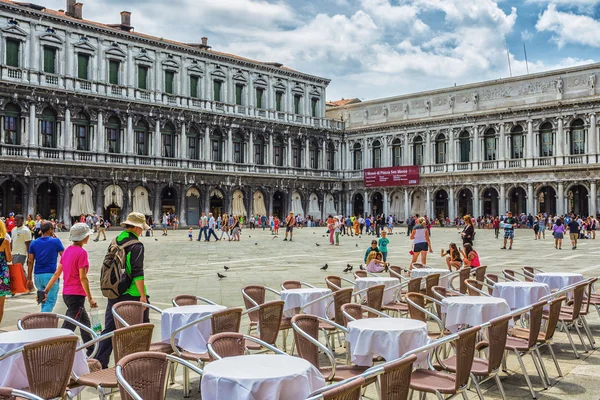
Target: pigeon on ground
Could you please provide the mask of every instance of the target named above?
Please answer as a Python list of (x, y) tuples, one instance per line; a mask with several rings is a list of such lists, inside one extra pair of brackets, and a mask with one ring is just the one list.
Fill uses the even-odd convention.
[(230, 269), (228, 268), (230, 267), (224, 266), (224, 270), (226, 270), (226, 271)]
[(357, 247), (359, 247), (357, 243), (356, 246)]
[(313, 234), (316, 234), (316, 232), (313, 232)]
[(250, 238), (251, 238), (250, 234), (249, 237)]
[(345, 273), (351, 272), (350, 271), (349, 267), (346, 268), (342, 271)]
[(327, 262), (323, 267), (319, 268), (322, 270), (327, 270), (328, 266)]
[(255, 243), (255, 246), (259, 244), (257, 243)]
[(158, 241), (157, 237), (156, 239), (155, 237), (155, 241)]
[(316, 243), (316, 246), (319, 247), (320, 247), (320, 244)]
[(352, 271), (353, 270), (353, 266), (352, 265), (348, 265), (349, 271)]
[(226, 278), (226, 276), (219, 273), (217, 273), (217, 275), (219, 279)]
[(278, 239), (278, 236), (277, 235), (273, 237), (272, 240), (277, 239)]

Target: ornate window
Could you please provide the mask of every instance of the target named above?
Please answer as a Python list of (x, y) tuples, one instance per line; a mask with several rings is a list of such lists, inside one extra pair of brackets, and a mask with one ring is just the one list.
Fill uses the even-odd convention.
[(326, 168), (330, 171), (334, 171), (335, 169), (335, 147), (333, 142), (328, 143), (327, 152), (327, 164)]
[(233, 138), (233, 158), (234, 156), (233, 162), (236, 163), (244, 163), (244, 153), (245, 153), (244, 149), (245, 145), (244, 141), (244, 137), (242, 133), (238, 132)]
[(191, 127), (187, 134), (188, 154), (188, 158), (192, 160), (199, 160), (200, 158), (201, 141), (199, 132), (195, 127)]
[(222, 100), (222, 83), (224, 83), (220, 80), (214, 80), (213, 83), (213, 100), (216, 102), (221, 102)]
[(57, 144), (57, 134), (56, 130), (57, 128), (56, 115), (52, 109), (46, 108), (42, 113), (40, 120), (40, 146), (48, 148), (56, 148)]
[(294, 140), (292, 143), (292, 166), (297, 168), (301, 168), (302, 166), (302, 143), (298, 140)]
[(105, 126), (106, 134), (107, 145), (107, 149), (108, 153), (121, 153), (120, 144), (120, 136), (121, 124), (119, 119), (115, 116), (112, 116), (107, 122)]
[(78, 79), (84, 80), (88, 80), (89, 78), (89, 70), (90, 58), (91, 58), (89, 54), (82, 53), (78, 53), (77, 55), (78, 69)]
[(6, 38), (6, 65), (10, 67), (14, 67), (16, 68), (20, 67), (20, 56), (21, 52), (20, 49), (21, 41), (16, 39), (10, 38)]
[(373, 146), (372, 151), (373, 164), (372, 167), (375, 168), (380, 168), (382, 165), (382, 146), (380, 141), (379, 140), (375, 140), (372, 145)]
[(419, 166), (423, 165), (424, 146), (422, 137), (419, 136), (414, 139), (413, 146), (413, 165)]
[(471, 158), (470, 156), (471, 152), (471, 146), (469, 133), (466, 131), (464, 131), (459, 134), (459, 142), (460, 158), (460, 162), (470, 162)]
[(236, 92), (235, 93), (235, 104), (238, 105), (243, 105), (244, 87), (244, 85), (239, 83), (235, 85)]
[(147, 90), (148, 86), (148, 79), (149, 67), (144, 65), (138, 65), (138, 89)]
[(161, 134), (162, 148), (162, 156), (168, 158), (175, 158), (175, 129), (171, 123), (167, 123), (162, 130)]
[(273, 147), (273, 161), (276, 166), (283, 166), (284, 164), (284, 145), (282, 139), (278, 136), (274, 138)]
[(492, 127), (485, 132), (484, 137), (484, 148), (485, 154), (484, 161), (492, 161), (496, 160), (496, 142), (495, 131)]
[(211, 139), (211, 143), (212, 161), (223, 162), (223, 136), (219, 129), (215, 129), (212, 133), (210, 139)]
[(353, 169), (356, 170), (362, 170), (362, 148), (360, 143), (355, 143), (353, 147)]
[(571, 125), (571, 133), (570, 137), (571, 143), (571, 155), (578, 155), (585, 154), (585, 134), (584, 123), (582, 119), (578, 119), (573, 121)]
[(57, 48), (49, 46), (43, 46), (44, 69), (44, 73), (55, 74), (57, 67), (56, 62)]
[(310, 168), (315, 169), (315, 170), (319, 168), (319, 148), (318, 143), (314, 140), (310, 142), (309, 148), (309, 152)]
[(317, 98), (311, 98), (311, 116), (314, 118), (318, 117), (318, 111), (319, 99)]
[(199, 77), (194, 75), (193, 75), (191, 76), (190, 77), (190, 97), (195, 98), (199, 98)]
[(525, 137), (523, 133), (523, 128), (520, 126), (515, 126), (511, 131), (510, 141), (511, 145), (511, 159), (522, 159), (524, 155), (524, 143)]
[(544, 122), (540, 127), (539, 137), (540, 141), (540, 157), (552, 157), (554, 153), (554, 137), (552, 124), (548, 122)]
[(18, 106), (10, 102), (5, 108), (4, 125), (4, 143), (8, 145), (21, 145), (20, 124), (20, 114), (21, 110)]
[(164, 73), (164, 92), (168, 94), (174, 94), (175, 71), (171, 70), (165, 70)]
[(136, 141), (136, 154), (139, 156), (149, 156), (151, 147), (151, 135), (149, 131), (148, 125), (143, 121), (139, 121), (134, 128), (135, 135)]
[(256, 93), (256, 100), (255, 105), (256, 103), (256, 108), (261, 108), (259, 109), (265, 108), (263, 102), (264, 104), (264, 97), (265, 89), (261, 87), (258, 87), (255, 89)]
[(444, 134), (438, 134), (435, 141), (435, 160), (436, 164), (445, 164), (446, 160), (447, 148), (446, 138)]
[(257, 165), (265, 165), (265, 143), (264, 139), (262, 135), (257, 135), (254, 140), (253, 144), (254, 150), (253, 148), (254, 154), (253, 152), (254, 158), (254, 163)]
[(79, 151), (90, 151), (90, 122), (88, 117), (85, 113), (81, 112), (73, 120), (74, 131), (76, 144), (76, 149)]
[(298, 94), (294, 94), (294, 113), (298, 115), (301, 114), (301, 105), (302, 95)]
[(120, 70), (121, 62), (118, 60), (110, 59), (109, 62), (109, 84), (114, 85), (119, 85), (120, 83)]
[(392, 146), (392, 162), (393, 166), (401, 166), (402, 164), (402, 152), (401, 141), (398, 137), (393, 141)]
[(283, 111), (283, 106), (282, 108), (284, 92), (280, 91), (276, 91), (275, 95), (276, 105), (276, 111), (280, 112)]

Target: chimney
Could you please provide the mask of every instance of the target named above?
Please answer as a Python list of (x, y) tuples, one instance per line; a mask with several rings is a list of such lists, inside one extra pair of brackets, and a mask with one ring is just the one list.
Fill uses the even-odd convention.
[(66, 0), (66, 10), (65, 14), (71, 16), (73, 16), (75, 11), (75, 6), (76, 0)]
[(202, 37), (201, 40), (202, 46), (206, 47), (209, 45), (207, 44), (208, 38), (206, 37)]
[(130, 27), (131, 25), (131, 12), (125, 11), (123, 11), (120, 13), (121, 17), (121, 25), (123, 26)]
[(74, 6), (74, 12), (72, 16), (77, 19), (82, 19), (82, 13), (83, 3), (75, 3)]

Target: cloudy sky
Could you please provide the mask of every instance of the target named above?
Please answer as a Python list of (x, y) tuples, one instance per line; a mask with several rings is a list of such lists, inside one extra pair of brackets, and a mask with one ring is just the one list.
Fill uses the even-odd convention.
[[(207, 36), (214, 49), (264, 61), (277, 61), (297, 70), (332, 79), (327, 96), (329, 100), (358, 97), (365, 100), (509, 76), (506, 47), (509, 51), (513, 75), (527, 74), (523, 48), (526, 44), (530, 72), (540, 71), (599, 61), (598, 50), (600, 46), (600, 0), (96, 0), (88, 2), (84, 1), (84, 18), (110, 23), (120, 22), (119, 12), (125, 9), (132, 12), (132, 23), (137, 31), (186, 42), (199, 42), (202, 36)], [(48, 7), (56, 9), (64, 8), (65, 0), (38, 0)]]

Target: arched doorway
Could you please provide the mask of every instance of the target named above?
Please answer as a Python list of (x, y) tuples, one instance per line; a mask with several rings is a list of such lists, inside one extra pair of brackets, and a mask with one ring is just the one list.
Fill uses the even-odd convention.
[(7, 216), (11, 212), (18, 214), (23, 214), (24, 204), (24, 200), (23, 189), (21, 184), (15, 181), (5, 181), (0, 187), (0, 211), (3, 213), (0, 215)]
[(233, 216), (238, 216), (238, 217), (242, 216), (247, 217), (247, 211), (245, 205), (245, 193), (240, 190), (235, 190), (232, 196), (231, 212)]
[(199, 220), (200, 216), (200, 193), (198, 189), (194, 187), (192, 187), (187, 190), (186, 195), (186, 220), (188, 225), (192, 226), (196, 224)]
[(426, 198), (425, 193), (420, 190), (418, 190), (413, 193), (410, 214), (414, 216), (418, 215), (419, 217), (423, 217), (426, 213)]
[(354, 195), (353, 200), (353, 214), (356, 215), (364, 215), (364, 199), (362, 195), (363, 194), (358, 193)]
[(276, 191), (273, 196), (272, 203), (272, 210), (273, 216), (277, 216), (281, 219), (285, 219), (284, 208), (284, 195), (281, 191)]
[(526, 193), (524, 189), (520, 187), (515, 187), (511, 192), (509, 197), (510, 201), (509, 210), (506, 211), (512, 211), (513, 215), (517, 216), (523, 213), (527, 213), (527, 198)]
[(161, 195), (161, 215), (166, 212), (168, 214), (175, 214), (176, 210), (177, 198), (177, 194), (175, 189), (171, 187), (167, 186), (162, 190)]
[(553, 187), (549, 186), (543, 186), (539, 191), (537, 196), (538, 204), (538, 211), (550, 215), (556, 215), (556, 193)]
[(36, 195), (36, 213), (40, 214), (44, 219), (56, 218), (58, 214), (58, 210), (59, 188), (53, 183), (46, 182), (41, 184), (38, 188)]
[(568, 211), (580, 216), (585, 217), (589, 215), (588, 198), (588, 191), (586, 187), (582, 185), (576, 185), (571, 187), (567, 193), (567, 206)]
[(467, 215), (472, 215), (473, 209), (473, 198), (471, 190), (467, 189), (463, 189), (458, 192), (458, 211), (457, 215), (460, 217)]
[(440, 190), (435, 193), (435, 200), (434, 217), (438, 219), (445, 219), (449, 215), (448, 204), (448, 193), (444, 190)]
[(210, 194), (209, 212), (213, 214), (213, 216), (217, 216), (224, 212), (224, 196), (222, 192), (218, 189), (213, 189)]
[(372, 205), (373, 215), (378, 215), (383, 213), (383, 197), (381, 193), (377, 192), (375, 192), (372, 196)]
[(484, 216), (490, 216), (494, 217), (499, 215), (498, 214), (499, 196), (497, 190), (494, 188), (488, 188), (484, 190), (482, 198), (483, 205), (482, 211)]
[(103, 216), (105, 220), (109, 221), (114, 226), (118, 225), (121, 221), (121, 217), (123, 205), (123, 192), (120, 186), (112, 184), (105, 188), (104, 193), (104, 211)]

